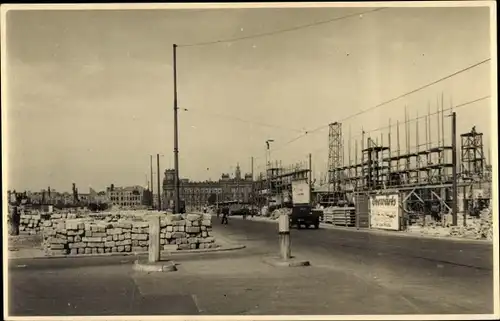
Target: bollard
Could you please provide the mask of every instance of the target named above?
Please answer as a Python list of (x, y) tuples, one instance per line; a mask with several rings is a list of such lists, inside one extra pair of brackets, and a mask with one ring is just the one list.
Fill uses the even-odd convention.
[(289, 217), (289, 215), (287, 214), (283, 214), (279, 216), (279, 231), (280, 245), (280, 249), (281, 259), (285, 261), (291, 259), (290, 240)]
[(159, 262), (160, 260), (160, 215), (155, 215), (150, 217), (149, 224), (149, 262), (152, 263)]

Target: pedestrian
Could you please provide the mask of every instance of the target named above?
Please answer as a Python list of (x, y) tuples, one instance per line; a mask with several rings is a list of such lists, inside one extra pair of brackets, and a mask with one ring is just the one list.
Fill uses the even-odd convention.
[(222, 217), (221, 224), (229, 225), (228, 224), (229, 208), (230, 207), (225, 206), (222, 210)]
[(19, 235), (20, 218), (20, 214), (17, 206), (14, 206), (13, 211), (12, 217), (12, 221), (14, 229), (14, 235)]

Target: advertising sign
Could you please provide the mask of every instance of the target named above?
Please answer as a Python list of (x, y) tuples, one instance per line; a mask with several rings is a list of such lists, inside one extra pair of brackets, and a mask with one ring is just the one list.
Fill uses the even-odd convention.
[(295, 180), (297, 181), (292, 181), (292, 200), (293, 204), (309, 204), (310, 202), (310, 194), (309, 185), (307, 181), (308, 180)]
[(373, 228), (391, 230), (400, 230), (400, 199), (399, 194), (387, 194), (385, 195), (376, 195), (370, 197), (370, 226)]

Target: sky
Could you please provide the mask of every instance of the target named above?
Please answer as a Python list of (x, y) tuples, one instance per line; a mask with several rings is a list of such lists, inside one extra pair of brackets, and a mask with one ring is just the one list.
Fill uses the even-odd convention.
[[(146, 185), (150, 174), (150, 155), (154, 155), (153, 167), (156, 174), (156, 153), (160, 154), (160, 172), (173, 167), (173, 81), (172, 44), (178, 44), (177, 57), (179, 113), (179, 148), (180, 176), (194, 180), (218, 179), (222, 173), (233, 172), (238, 162), (243, 172), (250, 172), (253, 155), (255, 174), (265, 169), (265, 140), (273, 138), (271, 158), (287, 164), (306, 160), (311, 152), (315, 177), (326, 171), (328, 156), (328, 124), (342, 119), (425, 85), (490, 57), (489, 7), (461, 8), (390, 8), (365, 14), (374, 8), (274, 8), (256, 9), (9, 11), (6, 16), (7, 92), (6, 110), (9, 188), (20, 190), (38, 190), (49, 187), (68, 192), (73, 181), (83, 191), (90, 187), (100, 190), (107, 186)], [(377, 138), (380, 132), (370, 130), (404, 121), (405, 104), (410, 118), (426, 114), (429, 105), (436, 111), (436, 101), (444, 97), (445, 108), (491, 95), (491, 64), (485, 63), (473, 69), (361, 115), (342, 122), (346, 146), (351, 131), (352, 159), (354, 155), (354, 140), (359, 140), (362, 128)], [(458, 133), (467, 132), (475, 125), (485, 135), (485, 143), (490, 144), (492, 98), (456, 109)], [(181, 46), (272, 32), (354, 14), (353, 17), (273, 35), (199, 46)], [(324, 128), (287, 144), (302, 133), (320, 127)], [(445, 121), (445, 139), (450, 138), (449, 117)], [(436, 130), (433, 126), (432, 137), (436, 142)]]

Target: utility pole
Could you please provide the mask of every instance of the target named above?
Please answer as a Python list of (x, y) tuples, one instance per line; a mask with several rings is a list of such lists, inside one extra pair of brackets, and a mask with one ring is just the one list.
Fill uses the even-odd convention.
[[(457, 173), (457, 157), (456, 134), (456, 113), (453, 111), (451, 115), (452, 119), (452, 174), (452, 195), (453, 199), (452, 208), (452, 225), (457, 227), (458, 221), (458, 202)], [(464, 211), (465, 214), (465, 208)]]
[(174, 179), (175, 187), (174, 192), (175, 206), (174, 210), (176, 214), (180, 212), (180, 193), (179, 189), (180, 189), (179, 171), (178, 148), (178, 109), (177, 86), (177, 62), (176, 53), (177, 45), (173, 43), (173, 56), (174, 90), (174, 162), (175, 172)]
[(251, 208), (253, 214), (255, 200), (255, 196), (254, 192), (255, 188), (254, 183), (254, 158), (252, 155), (251, 160), (251, 180), (252, 178), (251, 185)]
[(158, 153), (157, 156), (157, 184), (158, 202), (158, 211), (161, 211), (161, 195), (160, 178), (160, 168), (159, 159), (160, 155)]
[(308, 165), (309, 169), (309, 195), (309, 200), (311, 200), (312, 182), (312, 155), (313, 154), (309, 153), (309, 161)]
[(154, 196), (153, 187), (154, 183), (153, 178), (153, 157), (154, 156), (150, 155), (150, 180), (151, 190), (150, 188), (151, 196), (150, 204), (154, 209), (154, 199), (153, 194)]

